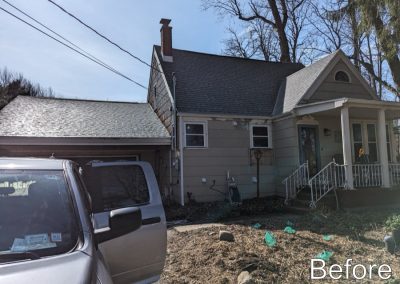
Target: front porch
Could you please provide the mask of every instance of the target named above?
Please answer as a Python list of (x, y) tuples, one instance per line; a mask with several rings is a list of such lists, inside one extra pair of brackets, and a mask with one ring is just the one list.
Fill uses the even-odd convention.
[(398, 136), (393, 130), (400, 115), (400, 103), (354, 99), (345, 98), (303, 105), (295, 108), (295, 113), (298, 118), (297, 122), (299, 142), (299, 158), (301, 166), (284, 181), (287, 200), (295, 199), (300, 189), (310, 188), (310, 203), (312, 207), (333, 189), (344, 189), (349, 190), (369, 188), (384, 188), (388, 189), (400, 186), (400, 164), (398, 160), (399, 145)]

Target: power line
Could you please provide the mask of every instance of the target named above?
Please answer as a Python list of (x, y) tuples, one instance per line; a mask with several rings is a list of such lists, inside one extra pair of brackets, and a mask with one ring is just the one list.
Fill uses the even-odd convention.
[(51, 3), (60, 9), (65, 13), (76, 20), (87, 28), (89, 29), (107, 41), (132, 57), (140, 62), (157, 71), (161, 73), (162, 73), (160, 70), (147, 63), (147, 62), (136, 56), (113, 41), (104, 35), (102, 34), (92, 27), (84, 22), (76, 16), (72, 14), (72, 13), (68, 11), (60, 5), (51, 0), (47, 0)]
[(46, 29), (73, 46), (100, 63), (112, 69), (117, 72), (119, 72), (118, 71), (104, 62), (88, 52), (81, 48), (80, 47), (61, 35), (48, 27), (42, 23), (32, 17), (28, 14), (12, 4), (5, 0), (1, 0), (27, 17)]
[(22, 22), (34, 29), (63, 45), (68, 48), (74, 51), (88, 59), (116, 74), (124, 78), (141, 87), (145, 89), (147, 89), (145, 86), (132, 79), (118, 71), (113, 68), (109, 67), (109, 66), (98, 61), (97, 61), (89, 56), (65, 43), (54, 37), (42, 30), (19, 17), (11, 12), (7, 10), (2, 7), (0, 7), (0, 11), (1, 10)]

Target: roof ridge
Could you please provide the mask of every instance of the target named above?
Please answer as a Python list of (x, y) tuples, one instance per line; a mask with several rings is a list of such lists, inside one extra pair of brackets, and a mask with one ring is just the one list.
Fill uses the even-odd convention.
[(331, 56), (331, 57), (327, 63), (326, 62), (327, 66), (333, 59), (341, 50), (340, 49), (336, 50), (336, 51), (326, 55), (325, 56), (321, 58), (309, 65), (305, 66), (301, 69), (293, 73), (288, 76), (285, 77), (288, 78), (292, 76), (296, 75), (302, 71), (307, 71), (309, 67), (314, 66), (318, 63), (321, 63), (321, 61), (326, 59)]
[[(234, 59), (252, 62), (268, 63), (272, 64), (291, 65), (298, 65), (305, 66), (301, 63), (285, 62), (271, 61), (261, 60), (263, 59), (246, 58), (242, 57), (219, 54), (208, 53), (204, 52), (195, 51), (180, 49), (175, 48), (171, 49), (177, 51), (191, 53), (208, 56), (212, 56), (216, 57)], [(154, 45), (154, 47), (160, 48), (160, 46), (158, 45)]]
[(35, 99), (40, 100), (38, 99), (46, 100), (65, 101), (69, 101), (88, 102), (109, 103), (131, 104), (149, 104), (146, 102), (135, 102), (117, 101), (113, 101), (99, 100), (89, 99), (71, 98), (51, 97), (44, 97), (46, 96), (37, 97), (25, 95), (18, 95), (16, 98), (22, 97), (25, 98)]

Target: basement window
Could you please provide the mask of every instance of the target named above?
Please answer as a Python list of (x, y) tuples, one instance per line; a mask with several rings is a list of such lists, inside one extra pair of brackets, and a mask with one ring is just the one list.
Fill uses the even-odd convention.
[(184, 124), (185, 138), (185, 146), (191, 148), (203, 148), (207, 147), (207, 126), (206, 122), (188, 122)]
[(271, 148), (270, 137), (270, 127), (267, 125), (252, 125), (251, 128), (251, 148)]

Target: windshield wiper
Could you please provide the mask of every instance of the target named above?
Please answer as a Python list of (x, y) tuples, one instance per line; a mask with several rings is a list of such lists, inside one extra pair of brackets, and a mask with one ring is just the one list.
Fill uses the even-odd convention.
[(0, 261), (3, 260), (18, 260), (29, 259), (34, 260), (42, 258), (40, 256), (40, 255), (34, 252), (30, 251), (26, 251), (22, 252), (16, 252), (4, 253), (0, 253)]

